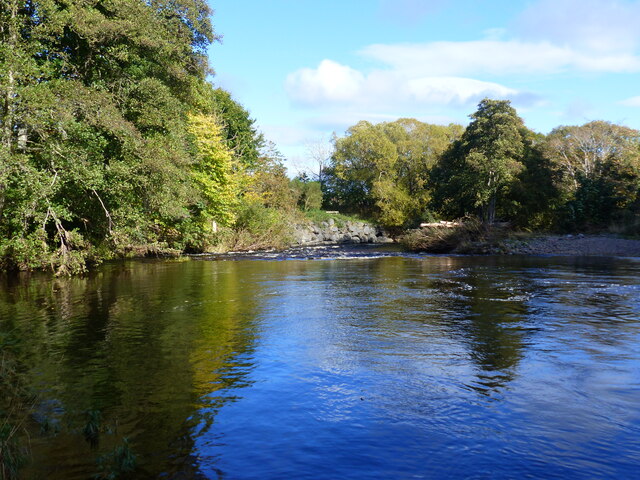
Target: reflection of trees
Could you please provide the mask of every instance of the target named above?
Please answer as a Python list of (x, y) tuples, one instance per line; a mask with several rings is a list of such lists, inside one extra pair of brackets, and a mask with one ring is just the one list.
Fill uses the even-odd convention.
[(514, 276), (506, 276), (504, 271), (493, 269), (489, 272), (483, 268), (470, 270), (464, 281), (471, 287), (467, 292), (466, 301), (462, 303), (467, 308), (468, 321), (462, 323), (459, 328), (466, 333), (466, 341), (470, 348), (472, 357), (476, 363), (485, 373), (479, 375), (481, 385), (490, 388), (499, 388), (512, 380), (524, 347), (523, 334), (518, 328), (512, 327), (508, 324), (524, 320), (527, 314), (526, 296), (517, 294), (523, 292), (507, 288), (518, 285), (519, 280)]
[[(323, 268), (324, 284), (327, 288), (326, 295), (333, 298), (332, 315), (339, 322), (371, 331), (380, 342), (380, 347), (389, 352), (414, 352), (418, 356), (446, 343), (437, 337), (444, 337), (466, 346), (473, 361), (480, 370), (473, 387), (483, 391), (502, 387), (513, 378), (524, 347), (523, 332), (510, 325), (523, 320), (528, 316), (527, 287), (517, 273), (512, 274), (496, 265), (484, 265), (489, 259), (458, 257), (431, 257), (421, 261), (402, 258), (392, 258), (359, 263), (355, 275), (350, 275), (348, 264), (336, 262)], [(361, 356), (368, 354), (355, 344), (351, 347)], [(441, 354), (458, 356), (458, 352), (447, 350)], [(351, 341), (346, 337), (340, 343), (348, 347)], [(345, 334), (354, 329), (345, 328)]]
[[(436, 322), (446, 326), (449, 335), (467, 345), (471, 358), (480, 370), (478, 374), (478, 384), (472, 386), (482, 392), (487, 390), (500, 388), (513, 379), (518, 364), (523, 355), (524, 344), (523, 339), (524, 333), (514, 324), (525, 320), (528, 314), (528, 287), (524, 284), (525, 280), (516, 270), (502, 267), (499, 259), (489, 257), (485, 258), (447, 257), (440, 259), (438, 275), (430, 275), (431, 301), (438, 314)], [(447, 269), (441, 269), (445, 264)]]
[[(29, 348), (31, 363), (38, 374), (35, 385), (44, 405), (60, 405), (53, 411), (42, 412), (48, 415), (57, 415), (63, 428), (54, 439), (33, 438), (34, 474), (43, 478), (57, 478), (51, 469), (55, 466), (61, 478), (67, 478), (71, 464), (82, 462), (85, 475), (93, 473), (98, 452), (90, 450), (79, 434), (87, 411), (101, 411), (104, 425), (117, 428), (117, 435), (103, 435), (99, 450), (107, 450), (124, 436), (129, 437), (145, 472), (152, 476), (166, 470), (180, 470), (194, 463), (188, 456), (192, 448), (191, 429), (198, 420), (197, 411), (203, 397), (216, 389), (235, 384), (246, 384), (244, 378), (252, 366), (245, 363), (231, 375), (237, 357), (250, 355), (255, 333), (253, 325), (259, 305), (256, 285), (247, 293), (243, 280), (242, 264), (236, 262), (134, 263), (112, 265), (87, 278), (33, 280), (1, 290), (0, 313), (4, 328), (17, 329)], [(171, 454), (173, 466), (166, 464)]]

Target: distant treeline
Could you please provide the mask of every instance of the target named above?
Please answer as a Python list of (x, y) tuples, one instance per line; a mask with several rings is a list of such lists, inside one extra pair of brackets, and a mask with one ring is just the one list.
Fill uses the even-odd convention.
[(210, 22), (210, 10), (205, 0), (143, 1), (135, 0), (68, 2), (53, 0), (6, 0), (0, 4), (0, 269), (48, 268), (63, 274), (83, 271), (87, 264), (116, 256), (165, 253), (247, 245), (258, 246), (282, 239), (286, 222), (281, 212), (301, 204), (319, 206), (319, 188), (289, 182), (279, 153), (259, 135), (247, 111), (224, 90), (214, 88), (206, 79), (211, 72), (206, 55), (207, 46), (217, 38)]
[(323, 172), (324, 201), (335, 209), (355, 211), (376, 217), (384, 226), (400, 229), (415, 226), (422, 221), (476, 216), (487, 222), (506, 221), (519, 228), (576, 231), (613, 229), (621, 233), (637, 234), (640, 229), (640, 131), (602, 121), (594, 121), (581, 126), (559, 126), (546, 136), (529, 130), (508, 101), (484, 99), (479, 105), (466, 129), (458, 125), (440, 126), (426, 124), (410, 118), (377, 124), (362, 121), (349, 129), (344, 137), (335, 139), (335, 150), (328, 167)]

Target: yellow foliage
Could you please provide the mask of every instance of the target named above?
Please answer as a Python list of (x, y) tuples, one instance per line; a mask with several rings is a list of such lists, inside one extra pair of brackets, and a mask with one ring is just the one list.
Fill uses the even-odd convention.
[(189, 132), (193, 137), (193, 141), (197, 151), (197, 161), (192, 168), (192, 174), (196, 185), (204, 201), (202, 212), (205, 216), (223, 225), (228, 225), (233, 222), (241, 191), (241, 185), (243, 181), (243, 173), (234, 160), (233, 154), (224, 141), (222, 135), (222, 126), (216, 117), (212, 115), (189, 115)]

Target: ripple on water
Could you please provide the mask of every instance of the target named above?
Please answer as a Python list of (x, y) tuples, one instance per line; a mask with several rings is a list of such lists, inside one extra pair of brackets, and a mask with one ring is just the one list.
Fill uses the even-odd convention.
[[(96, 456), (109, 453), (126, 436), (139, 460), (138, 478), (287, 478), (306, 479), (421, 478), (632, 478), (640, 469), (640, 290), (640, 264), (614, 259), (407, 256), (398, 251), (323, 248), (293, 252), (217, 257), (235, 261), (137, 262), (107, 266), (97, 275), (71, 280), (31, 280), (0, 292), (0, 328), (17, 332), (24, 343), (28, 372), (41, 394), (38, 421), (57, 419), (61, 432), (51, 437), (32, 431), (34, 461), (25, 478), (84, 479), (96, 474)], [(88, 410), (101, 410), (103, 422), (100, 445), (93, 451), (81, 435)]]

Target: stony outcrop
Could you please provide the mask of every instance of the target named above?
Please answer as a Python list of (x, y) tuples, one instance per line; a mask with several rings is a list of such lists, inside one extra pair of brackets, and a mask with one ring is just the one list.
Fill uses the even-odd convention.
[(363, 222), (355, 222), (349, 221), (339, 224), (332, 219), (328, 219), (330, 220), (317, 223), (309, 223), (294, 226), (294, 240), (296, 245), (314, 245), (328, 243), (389, 243), (393, 241), (386, 233), (383, 229), (377, 226)]

